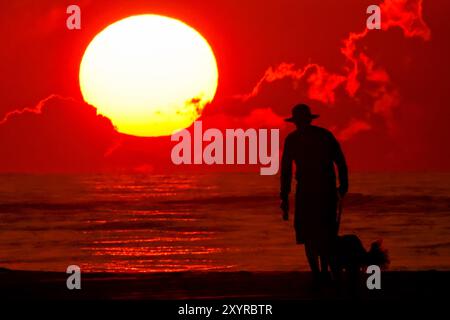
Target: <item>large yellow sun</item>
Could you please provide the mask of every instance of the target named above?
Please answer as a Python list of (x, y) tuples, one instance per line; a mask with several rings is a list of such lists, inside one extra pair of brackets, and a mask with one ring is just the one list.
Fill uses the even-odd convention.
[(195, 30), (179, 20), (157, 15), (138, 15), (126, 18), (110, 25), (94, 37), (86, 49), (80, 67), (79, 78), (82, 95), (85, 101), (97, 108), (97, 112), (109, 118), (113, 123), (119, 132), (138, 136), (158, 136), (169, 135), (176, 131), (190, 126), (200, 115), (205, 105), (212, 101), (216, 92), (218, 80), (218, 71), (214, 54), (208, 42)]

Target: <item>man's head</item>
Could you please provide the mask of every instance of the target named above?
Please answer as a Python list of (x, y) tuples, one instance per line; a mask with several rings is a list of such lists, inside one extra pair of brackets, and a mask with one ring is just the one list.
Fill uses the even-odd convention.
[(304, 104), (298, 104), (292, 108), (292, 115), (290, 118), (286, 118), (285, 121), (294, 123), (297, 127), (301, 127), (307, 125), (309, 125), (312, 121), (314, 119), (319, 117), (319, 115), (313, 114), (312, 114), (308, 105)]

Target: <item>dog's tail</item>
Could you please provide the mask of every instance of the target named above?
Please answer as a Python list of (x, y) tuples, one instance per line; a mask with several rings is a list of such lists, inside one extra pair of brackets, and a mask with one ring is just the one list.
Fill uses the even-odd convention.
[(388, 251), (382, 247), (382, 242), (383, 241), (380, 240), (373, 242), (370, 249), (367, 253), (367, 264), (370, 265), (376, 265), (383, 269), (387, 268), (390, 262)]

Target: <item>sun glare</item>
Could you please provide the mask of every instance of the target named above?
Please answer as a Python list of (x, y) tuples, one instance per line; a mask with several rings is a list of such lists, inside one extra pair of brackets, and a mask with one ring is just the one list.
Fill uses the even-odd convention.
[(218, 80), (218, 72), (215, 57), (209, 44), (197, 31), (178, 20), (158, 15), (140, 15), (129, 17), (112, 24), (96, 35), (85, 51), (80, 67), (79, 79), (82, 94), (85, 101), (97, 108), (98, 113), (108, 117), (121, 133), (139, 136), (158, 136), (169, 135), (176, 131), (190, 126), (200, 115), (205, 105), (212, 101), (216, 92)]

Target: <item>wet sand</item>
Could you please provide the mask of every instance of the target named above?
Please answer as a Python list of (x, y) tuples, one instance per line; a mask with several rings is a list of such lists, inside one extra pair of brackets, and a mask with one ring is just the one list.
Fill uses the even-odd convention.
[[(137, 300), (208, 299), (246, 299), (269, 300), (326, 300), (355, 299), (349, 293), (346, 287), (338, 294), (333, 288), (325, 288), (319, 291), (313, 290), (310, 272), (180, 272), (135, 274), (113, 273), (82, 273), (81, 290), (68, 290), (66, 286), (67, 274), (54, 272), (14, 271), (0, 268), (0, 299), (5, 300), (16, 300), (21, 299), (44, 300), (54, 299), (63, 300), (97, 300), (126, 299)], [(382, 290), (368, 290), (365, 286), (366, 275), (363, 275), (357, 298), (363, 300), (388, 300), (449, 299), (450, 272), (426, 271), (417, 272), (383, 272), (381, 280)]]

